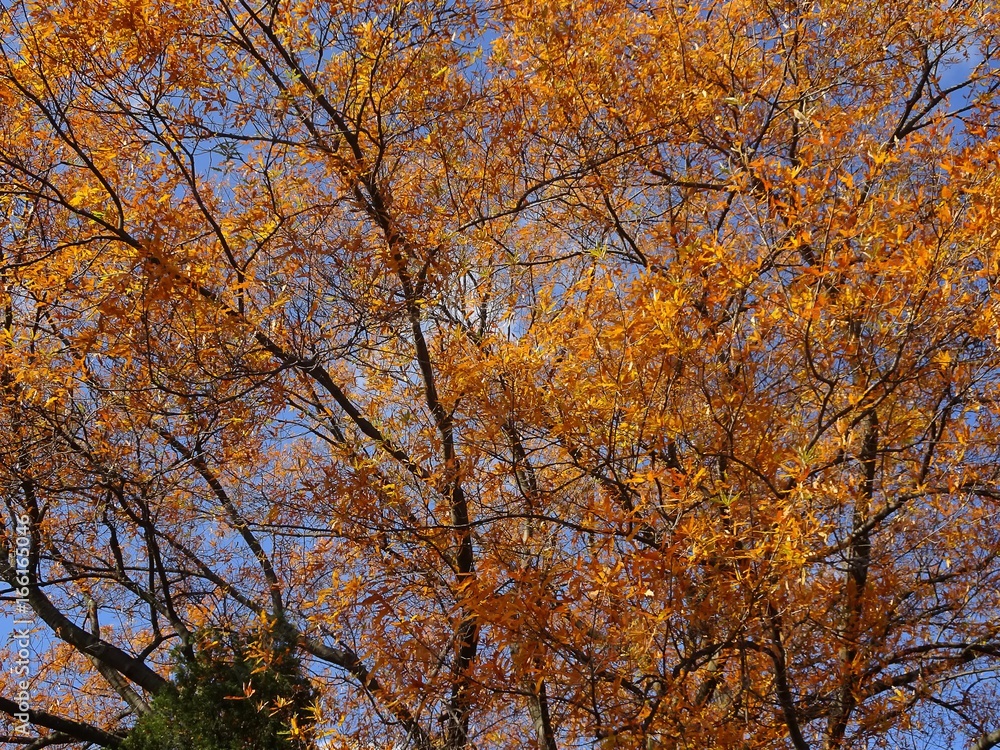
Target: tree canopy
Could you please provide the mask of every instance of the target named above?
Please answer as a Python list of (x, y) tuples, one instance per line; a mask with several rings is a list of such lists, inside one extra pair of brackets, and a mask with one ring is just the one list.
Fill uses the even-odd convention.
[[(314, 730), (320, 747), (430, 750), (587, 748), (793, 750), (1000, 745), (1000, 66), (1000, 10), (992, 0), (539, 0), (505, 3), (447, 0), (8, 0), (0, 11), (0, 569), (7, 609), (32, 622), (27, 676), (14, 670), (15, 641), (0, 679), (6, 746), (142, 747), (140, 733), (197, 678), (217, 688), (260, 676), (212, 676), (198, 634), (220, 632), (242, 644), (265, 623), (292, 649), (293, 676), (268, 684), (265, 710), (281, 724), (292, 695), (315, 697)], [(29, 722), (17, 721), (21, 691), (30, 693)]]
[(148, 711), (142, 712), (121, 746), (123, 750), (313, 750), (312, 729), (315, 717), (314, 692), (302, 674), (300, 662), (293, 653), (294, 644), (277, 642), (267, 633), (254, 641), (246, 642), (243, 638), (216, 632), (204, 632), (191, 647), (191, 652), (175, 654), (178, 665), (173, 683), (154, 697)]

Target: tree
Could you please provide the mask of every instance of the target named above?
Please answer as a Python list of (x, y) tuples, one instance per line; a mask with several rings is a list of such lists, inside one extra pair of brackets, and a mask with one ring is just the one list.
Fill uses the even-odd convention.
[(316, 746), (310, 742), (310, 729), (313, 723), (312, 701), (314, 691), (301, 674), (301, 666), (292, 651), (292, 644), (277, 642), (266, 632), (256, 643), (218, 633), (203, 633), (194, 660), (183, 653), (178, 654), (179, 667), (174, 685), (156, 695), (148, 712), (141, 715), (121, 746), (126, 750), (307, 750)]
[(262, 619), (279, 623), (319, 692), (323, 747), (796, 749), (997, 745), (1000, 651), (1000, 466), (998, 12), (993, 2), (601, 1), (515, 3), (273, 0), (12, 0), (2, 10), (0, 439), (5, 594), (33, 624), (27, 679), (9, 668), (0, 685), (0, 709), (14, 717), (25, 678), (32, 700), (28, 726), (11, 718), (8, 745), (116, 746), (183, 685), (175, 661), (194, 658), (199, 631), (248, 632)]

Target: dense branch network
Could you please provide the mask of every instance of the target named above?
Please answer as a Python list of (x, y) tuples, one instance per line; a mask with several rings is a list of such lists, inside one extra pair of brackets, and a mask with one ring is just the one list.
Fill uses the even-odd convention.
[[(13, 673), (0, 678), (0, 711), (11, 717), (6, 746), (121, 746), (216, 642), (279, 641), (295, 651), (319, 696), (314, 719), (336, 748), (716, 748), (820, 750), (943, 744), (956, 731), (973, 750), (999, 745), (1000, 537), (993, 522), (1000, 493), (997, 453), (1000, 180), (997, 176), (997, 11), (988, 3), (628, 3), (252, 2), (248, 0), (19, 2), (3, 8), (0, 71), (0, 397), (1, 597), (33, 617), (32, 705), (21, 725)], [(30, 556), (16, 551), (20, 518), (30, 518)]]

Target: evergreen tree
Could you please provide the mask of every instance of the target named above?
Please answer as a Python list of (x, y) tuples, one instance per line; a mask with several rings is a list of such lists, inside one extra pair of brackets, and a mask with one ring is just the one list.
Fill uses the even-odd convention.
[(151, 712), (141, 717), (123, 743), (123, 750), (308, 750), (315, 747), (311, 731), (314, 719), (311, 709), (316, 693), (302, 672), (302, 665), (289, 645), (276, 640), (256, 642), (237, 636), (226, 637), (216, 632), (203, 634), (193, 659), (181, 656), (173, 684), (153, 699)]

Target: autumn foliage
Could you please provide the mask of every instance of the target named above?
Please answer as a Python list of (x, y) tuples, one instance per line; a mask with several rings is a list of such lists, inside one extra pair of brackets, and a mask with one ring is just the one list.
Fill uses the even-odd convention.
[[(316, 695), (308, 729), (320, 747), (437, 750), (540, 748), (735, 749), (989, 748), (1000, 742), (1000, 12), (992, 0), (694, 0), (536, 0), (498, 4), (445, 0), (10, 0), (0, 12), (0, 571), (7, 612), (16, 599), (15, 519), (31, 518), (32, 715), (26, 736), (14, 720), (18, 680), (5, 660), (0, 690), (7, 746), (139, 746), (135, 733), (198, 666), (204, 632), (245, 645), (267, 630), (295, 648), (297, 694)], [(280, 693), (258, 704), (275, 721), (291, 704)], [(289, 718), (288, 742), (311, 742)]]

